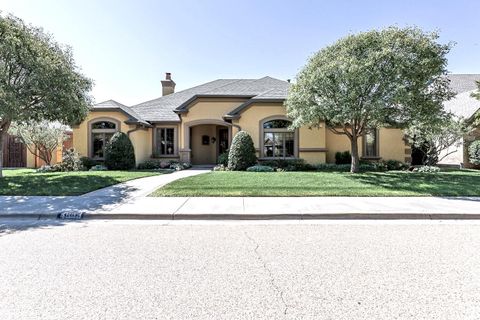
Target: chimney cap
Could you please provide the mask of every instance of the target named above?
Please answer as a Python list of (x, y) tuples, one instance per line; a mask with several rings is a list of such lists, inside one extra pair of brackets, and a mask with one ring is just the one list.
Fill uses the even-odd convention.
[(165, 74), (166, 76), (166, 80), (171, 80), (171, 73), (170, 72), (166, 72)]

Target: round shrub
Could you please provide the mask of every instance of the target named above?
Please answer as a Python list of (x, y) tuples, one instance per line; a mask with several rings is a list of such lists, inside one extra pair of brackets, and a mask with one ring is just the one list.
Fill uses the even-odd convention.
[(247, 168), (246, 171), (253, 172), (273, 172), (274, 170), (275, 169), (269, 166), (261, 165), (256, 165)]
[(132, 144), (129, 138), (126, 133), (120, 132), (116, 132), (112, 137), (110, 141), (105, 148), (105, 166), (110, 170), (129, 170), (135, 168), (135, 158), (134, 149)]
[(240, 171), (245, 170), (249, 167), (253, 166), (256, 162), (256, 158), (254, 145), (251, 137), (248, 133), (244, 131), (240, 131), (234, 136), (231, 147), (229, 151), (228, 162), (228, 169), (236, 171)]
[(471, 143), (468, 148), (469, 162), (475, 165), (480, 165), (480, 140), (476, 140)]

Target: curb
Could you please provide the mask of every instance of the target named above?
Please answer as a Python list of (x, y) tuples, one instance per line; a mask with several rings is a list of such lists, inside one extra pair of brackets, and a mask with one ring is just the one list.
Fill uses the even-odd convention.
[(94, 213), (84, 213), (80, 216), (63, 216), (59, 214), (10, 213), (12, 214), (0, 215), (0, 220), (14, 220), (19, 219), (42, 220), (48, 219), (71, 220), (166, 220), (170, 221), (179, 220), (279, 220), (480, 220), (480, 213), (464, 214), (466, 213), (323, 213), (313, 214), (293, 213), (259, 214), (235, 214), (229, 213), (207, 214), (202, 213), (194, 214), (179, 214), (167, 213), (153, 214), (131, 213)]

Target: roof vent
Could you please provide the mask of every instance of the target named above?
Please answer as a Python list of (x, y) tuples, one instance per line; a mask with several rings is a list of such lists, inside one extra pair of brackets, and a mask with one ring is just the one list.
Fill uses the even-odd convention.
[(162, 96), (165, 96), (174, 93), (176, 83), (171, 79), (171, 73), (169, 72), (167, 72), (165, 76), (165, 80), (163, 80), (161, 81), (162, 87)]

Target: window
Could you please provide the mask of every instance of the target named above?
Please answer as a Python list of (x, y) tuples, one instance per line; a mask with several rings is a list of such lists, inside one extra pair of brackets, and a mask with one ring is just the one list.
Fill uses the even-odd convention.
[(266, 121), (262, 124), (263, 131), (262, 150), (263, 157), (276, 158), (290, 158), (295, 156), (295, 147), (296, 143), (295, 138), (295, 131), (290, 130), (287, 128), (291, 125), (290, 121), (282, 119), (276, 119), (272, 120)]
[(105, 148), (106, 144), (110, 141), (111, 138), (117, 130), (117, 124), (114, 122), (102, 120), (103, 121), (98, 121), (91, 124), (91, 157), (98, 160), (104, 160)]
[(377, 139), (377, 130), (375, 129), (371, 129), (364, 137), (364, 157), (376, 157), (378, 156)]
[(156, 128), (156, 155), (161, 156), (176, 155), (175, 139), (175, 128)]

